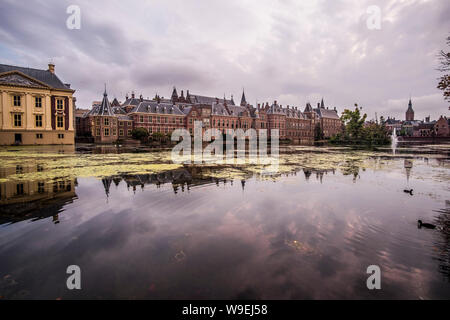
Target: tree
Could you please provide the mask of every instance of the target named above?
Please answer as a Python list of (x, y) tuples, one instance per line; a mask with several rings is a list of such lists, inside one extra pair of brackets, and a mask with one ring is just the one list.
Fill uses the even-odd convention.
[(342, 114), (341, 119), (344, 124), (345, 129), (345, 133), (347, 134), (349, 138), (356, 139), (362, 135), (362, 131), (365, 121), (367, 117), (367, 113), (361, 116), (360, 111), (356, 103), (355, 106), (355, 112), (348, 109), (345, 109)]
[(139, 127), (132, 130), (132, 135), (133, 139), (140, 140), (142, 141), (147, 139), (149, 135), (149, 132), (144, 128)]
[[(449, 75), (450, 69), (450, 52), (446, 52), (443, 50), (441, 50), (438, 56), (439, 56), (440, 65), (437, 70), (443, 73), (445, 73), (438, 79), (439, 81), (437, 88), (443, 91), (443, 95), (445, 100), (450, 101), (450, 73)], [(449, 47), (450, 45), (450, 36), (448, 36), (446, 42)]]

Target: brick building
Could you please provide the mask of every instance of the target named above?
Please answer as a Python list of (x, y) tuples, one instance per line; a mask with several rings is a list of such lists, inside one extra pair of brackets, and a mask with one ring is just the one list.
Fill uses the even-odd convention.
[(83, 119), (77, 122), (77, 130), (82, 134), (92, 135), (98, 143), (108, 143), (129, 138), (131, 138), (133, 128), (145, 128), (150, 134), (159, 133), (170, 135), (175, 129), (186, 128), (193, 136), (195, 122), (202, 122), (202, 132), (209, 128), (216, 128), (224, 134), (237, 129), (247, 130), (254, 129), (258, 132), (262, 129), (266, 129), (269, 138), (272, 130), (278, 129), (280, 139), (289, 140), (295, 143), (308, 144), (313, 143), (316, 124), (320, 124), (326, 138), (341, 131), (341, 123), (336, 110), (329, 110), (319, 104), (318, 109), (312, 109), (309, 102), (303, 113), (296, 107), (288, 106), (284, 108), (275, 101), (271, 106), (267, 103), (255, 107), (249, 104), (246, 100), (245, 92), (243, 92), (240, 105), (235, 105), (232, 95), (230, 99), (204, 96), (192, 94), (187, 89), (185, 97), (183, 90), (179, 96), (175, 87), (170, 99), (164, 99), (157, 95), (151, 100), (142, 97), (136, 98), (134, 93), (121, 104), (115, 99), (110, 103), (105, 92), (102, 102), (93, 106), (92, 110), (83, 115)]

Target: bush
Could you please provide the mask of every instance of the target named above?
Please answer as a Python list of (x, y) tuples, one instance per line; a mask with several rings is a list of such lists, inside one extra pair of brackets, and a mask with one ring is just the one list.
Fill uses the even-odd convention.
[(149, 132), (144, 128), (136, 128), (132, 130), (132, 135), (133, 139), (140, 140), (142, 141), (147, 139), (149, 136)]

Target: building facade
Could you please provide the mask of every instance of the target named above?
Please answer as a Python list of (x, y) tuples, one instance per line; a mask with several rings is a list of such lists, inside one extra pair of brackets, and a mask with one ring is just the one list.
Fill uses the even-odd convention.
[(0, 65), (0, 145), (11, 145), (15, 144), (32, 145), (65, 144), (74, 144), (74, 99), (73, 95), (75, 91), (71, 89), (69, 84), (64, 83), (55, 75), (55, 65), (50, 63), (47, 70), (33, 69), (7, 65)]
[(150, 100), (142, 97), (137, 98), (134, 93), (121, 104), (116, 99), (110, 104), (105, 91), (103, 101), (95, 103), (91, 111), (85, 113), (77, 123), (77, 132), (81, 135), (92, 135), (97, 143), (108, 143), (132, 137), (132, 129), (143, 128), (151, 135), (157, 133), (169, 135), (175, 130), (185, 128), (194, 136), (194, 128), (196, 121), (201, 123), (202, 133), (211, 128), (218, 129), (223, 135), (240, 128), (245, 131), (249, 129), (255, 129), (258, 134), (261, 129), (266, 130), (269, 138), (273, 129), (279, 130), (280, 139), (302, 144), (312, 144), (314, 140), (314, 131), (317, 123), (324, 131), (326, 137), (330, 137), (335, 134), (340, 132), (342, 125), (336, 109), (330, 110), (319, 104), (318, 109), (312, 109), (309, 102), (304, 113), (296, 107), (278, 105), (277, 100), (272, 104), (267, 103), (254, 107), (246, 101), (245, 92), (243, 92), (240, 105), (236, 105), (233, 99), (211, 97), (192, 94), (187, 89), (185, 97), (183, 90), (179, 96), (175, 87), (169, 100), (157, 96)]

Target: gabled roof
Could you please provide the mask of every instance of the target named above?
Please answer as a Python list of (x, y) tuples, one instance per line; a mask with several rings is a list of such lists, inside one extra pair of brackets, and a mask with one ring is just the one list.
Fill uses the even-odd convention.
[(221, 103), (223, 104), (225, 102), (230, 105), (234, 105), (234, 101), (226, 99), (226, 100), (213, 97), (204, 96), (198, 95), (189, 94), (187, 98), (191, 103), (198, 104), (207, 104), (211, 105), (214, 103)]
[(75, 91), (65, 84), (53, 73), (48, 70), (35, 69), (8, 65), (0, 64), (0, 74), (10, 72), (17, 71), (26, 75), (43, 83), (54, 89), (66, 90)]
[(319, 115), (319, 117), (323, 118), (336, 119), (340, 119), (340, 118), (337, 113), (338, 112), (333, 109), (317, 108), (313, 110)]
[(101, 104), (99, 105), (94, 105), (91, 110), (84, 115), (84, 117), (91, 116), (113, 116), (115, 115), (108, 99), (106, 90), (105, 90), (103, 99)]
[(221, 103), (217, 104), (218, 103), (213, 103), (211, 109), (211, 114), (213, 115), (226, 116), (230, 116), (230, 114), (228, 110), (225, 106), (225, 105)]
[(173, 104), (167, 103), (159, 103), (159, 105), (157, 101), (146, 101), (139, 103), (139, 105), (133, 108), (130, 112), (130, 113), (137, 112), (146, 113), (163, 114), (167, 114), (184, 115), (184, 113), (180, 110), (178, 106)]

